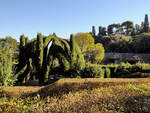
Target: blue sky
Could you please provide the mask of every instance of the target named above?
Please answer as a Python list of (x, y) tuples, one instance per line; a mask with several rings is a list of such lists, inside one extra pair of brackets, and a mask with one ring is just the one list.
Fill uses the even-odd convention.
[(47, 35), (52, 33), (55, 32), (58, 36), (62, 37), (67, 38), (69, 37), (71, 33), (86, 32), (87, 32), (91, 31), (91, 27), (94, 25), (98, 30), (98, 26), (103, 25), (101, 26), (106, 26), (113, 23), (121, 23), (127, 20), (130, 20), (134, 22), (140, 24), (142, 20), (143, 21), (145, 13), (150, 15), (150, 0), (0, 0), (0, 37), (11, 36), (17, 39), (19, 39), (20, 35), (23, 34), (27, 36), (31, 39), (36, 36), (37, 32), (41, 32), (43, 35)]

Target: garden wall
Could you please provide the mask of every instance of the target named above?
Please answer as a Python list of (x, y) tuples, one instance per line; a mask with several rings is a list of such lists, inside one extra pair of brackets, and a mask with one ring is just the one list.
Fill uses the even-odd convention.
[(150, 54), (142, 54), (128, 53), (105, 53), (105, 56), (103, 61), (102, 62), (103, 64), (112, 63), (112, 60), (115, 59), (115, 63), (125, 62), (129, 59), (133, 58), (137, 58), (138, 57), (139, 58), (141, 62), (148, 63), (150, 63)]

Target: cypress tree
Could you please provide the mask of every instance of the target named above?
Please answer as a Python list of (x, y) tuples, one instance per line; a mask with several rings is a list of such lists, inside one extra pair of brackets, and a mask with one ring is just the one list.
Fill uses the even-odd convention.
[(95, 26), (92, 26), (92, 36), (95, 37), (96, 35), (96, 33)]
[(77, 43), (75, 42), (75, 38), (72, 34), (70, 37), (70, 41), (71, 45), (70, 44), (71, 48), (71, 60), (70, 65), (71, 63), (71, 69), (73, 72), (73, 74), (79, 74), (82, 69), (84, 69), (85, 65), (85, 60), (80, 48), (79, 47)]
[(43, 37), (41, 33), (38, 33), (37, 36), (36, 51), (37, 49), (37, 67), (39, 78), (39, 83), (45, 82), (43, 81), (44, 77), (42, 75), (42, 70), (43, 56)]
[[(43, 76), (44, 83), (48, 82), (49, 74), (51, 70), (51, 66), (53, 62), (54, 58), (54, 56), (52, 55), (54, 55), (58, 52), (55, 52), (55, 54), (52, 54), (52, 52), (51, 48), (52, 50), (51, 46), (50, 48), (48, 47), (49, 43), (56, 41), (55, 40), (55, 38), (50, 38), (49, 36), (50, 40), (48, 44), (44, 49), (44, 53), (43, 66), (43, 71), (42, 69), (43, 73), (44, 78)], [(51, 51), (49, 51), (50, 49)]]
[(68, 59), (71, 53), (70, 46), (70, 45), (69, 41), (62, 39), (61, 42), (62, 42), (64, 46), (64, 50), (68, 57)]
[(25, 49), (25, 39), (24, 35), (21, 35), (20, 38), (19, 53), (19, 64), (17, 68), (17, 72), (22, 68), (25, 66), (26, 56), (25, 52), (26, 54)]
[(63, 53), (58, 53), (57, 56), (59, 60), (61, 68), (62, 68), (64, 72), (67, 72), (70, 68), (70, 64), (68, 60), (64, 55)]
[(25, 37), (25, 44), (26, 46), (29, 42), (29, 41), (28, 37)]
[(71, 48), (71, 66), (74, 66), (74, 64), (76, 61), (76, 57), (75, 44), (75, 38), (71, 33), (70, 37), (70, 41), (71, 45), (70, 44)]
[(102, 34), (102, 26), (99, 26), (99, 31), (98, 36), (101, 36)]
[(149, 24), (148, 15), (147, 14), (145, 15), (144, 26), (143, 31), (145, 32), (149, 32)]
[(79, 70), (83, 70), (85, 67), (85, 61), (84, 56), (81, 51), (81, 50), (77, 44), (76, 43), (76, 48), (77, 60), (76, 58), (77, 65)]
[(48, 82), (49, 75), (51, 66), (53, 62), (53, 57), (49, 52), (48, 58), (47, 56), (47, 61), (44, 69), (43, 70), (45, 71), (43, 80), (45, 81), (43, 81), (44, 83)]
[(20, 38), (20, 43), (19, 48), (22, 49), (25, 45), (25, 39), (24, 35), (21, 35)]
[(42, 67), (43, 57), (43, 37), (40, 32), (39, 34), (38, 32), (37, 39), (37, 58), (40, 69)]

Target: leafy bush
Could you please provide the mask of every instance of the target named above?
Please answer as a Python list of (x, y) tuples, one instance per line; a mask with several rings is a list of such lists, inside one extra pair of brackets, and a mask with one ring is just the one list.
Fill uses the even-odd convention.
[(126, 68), (130, 68), (132, 65), (131, 64), (127, 62), (128, 63), (121, 62), (120, 65), (121, 67)]
[(104, 50), (105, 52), (103, 45), (100, 43), (96, 43), (98, 44), (94, 44), (88, 47), (86, 54), (86, 56), (87, 60), (91, 62), (92, 63), (100, 63), (104, 58)]
[(137, 77), (141, 78), (145, 77), (143, 78), (147, 77), (145, 78), (149, 77), (150, 69), (150, 64), (145, 63), (141, 63), (139, 62), (135, 64), (131, 65), (131, 64), (127, 62), (127, 63), (122, 62), (119, 64), (113, 64), (105, 65), (101, 65), (104, 69), (105, 67), (105, 77), (107, 78), (110, 72), (111, 79), (112, 78), (137, 78)]
[(9, 49), (5, 49), (0, 46), (0, 85), (3, 86), (14, 85), (12, 84), (16, 81), (16, 77), (13, 75), (12, 66), (13, 66), (12, 59), (12, 55), (10, 53)]
[(75, 37), (75, 41), (79, 46), (81, 50), (81, 51), (84, 56), (86, 60), (87, 61), (93, 63), (97, 63), (102, 61), (104, 57), (104, 50), (105, 52), (103, 45), (100, 43), (96, 44), (94, 43), (94, 39), (90, 33), (79, 33), (74, 36)]
[(105, 77), (107, 78), (111, 78), (111, 73), (110, 68), (106, 68), (105, 71)]
[(81, 76), (83, 78), (96, 78), (94, 77), (99, 78), (104, 78), (104, 71), (100, 65), (87, 63), (85, 69), (82, 71)]
[(139, 62), (134, 65), (138, 67), (142, 70), (150, 70), (150, 64), (145, 63), (141, 63)]

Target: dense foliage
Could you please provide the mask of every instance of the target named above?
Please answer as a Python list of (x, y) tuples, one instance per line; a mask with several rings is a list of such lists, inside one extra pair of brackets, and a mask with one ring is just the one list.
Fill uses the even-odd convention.
[(13, 85), (17, 78), (15, 74), (14, 76), (13, 68), (12, 55), (12, 54), (10, 50), (6, 48), (4, 48), (0, 46), (0, 86), (4, 86)]
[[(34, 78), (39, 79), (39, 83), (48, 83), (51, 74), (56, 74), (73, 77), (77, 76), (85, 67), (85, 60), (80, 48), (76, 42), (75, 40), (75, 36), (73, 35), (70, 36), (70, 40), (65, 40), (60, 38), (55, 35), (57, 34), (50, 35), (46, 37), (47, 36), (42, 36), (42, 34), (38, 33), (37, 38), (38, 39), (36, 39), (27, 43), (26, 43), (24, 35), (23, 34), (20, 38), (20, 47), (19, 45), (20, 51), (19, 62), (17, 70), (17, 74), (20, 73), (18, 79), (18, 83), (21, 82), (21, 83), (26, 82), (33, 79)], [(56, 61), (58, 62), (58, 66), (54, 65), (54, 61)]]
[[(149, 24), (148, 15), (145, 15), (144, 23), (143, 21), (141, 24), (141, 26), (137, 24), (135, 26), (134, 23), (131, 21), (126, 21), (122, 23), (108, 25), (107, 31), (106, 32), (106, 28), (101, 26), (99, 28), (99, 33), (94, 35), (93, 36), (95, 40), (95, 43), (102, 43), (104, 47), (106, 52), (112, 52), (129, 53), (150, 53), (149, 49), (150, 47), (149, 43), (150, 35), (149, 30), (150, 32)], [(93, 28), (95, 28), (94, 26)]]
[(76, 42), (79, 46), (83, 55), (84, 55), (86, 61), (88, 62), (95, 63), (99, 63), (103, 60), (104, 56), (104, 48), (102, 44), (100, 43), (96, 44), (94, 43), (94, 39), (90, 33), (79, 33), (75, 35), (75, 40)]

